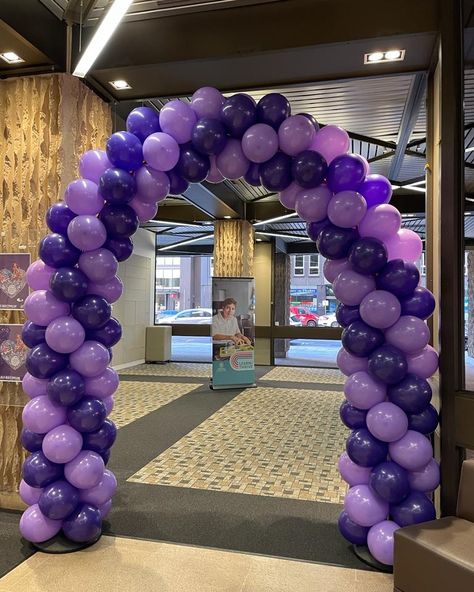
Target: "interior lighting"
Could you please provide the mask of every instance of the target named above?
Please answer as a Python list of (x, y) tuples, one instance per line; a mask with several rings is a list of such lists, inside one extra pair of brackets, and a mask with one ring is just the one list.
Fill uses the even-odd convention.
[(401, 51), (399, 50), (393, 50), (385, 52), (385, 59), (390, 60), (398, 60), (401, 56)]
[(185, 245), (194, 243), (203, 240), (209, 239), (214, 237), (214, 236), (213, 232), (212, 234), (207, 234), (196, 238), (184, 240), (177, 243), (171, 244), (164, 247), (158, 248), (158, 251), (164, 251), (176, 248)]
[(297, 216), (298, 215), (296, 212), (292, 212), (294, 213), (287, 214), (273, 218), (257, 222), (253, 224), (254, 227), (262, 225), (269, 224), (273, 222), (279, 221), (293, 217)]
[(405, 57), (405, 49), (395, 49), (393, 50), (389, 50), (384, 52), (380, 51), (369, 53), (364, 54), (364, 64), (372, 64), (377, 63), (399, 61), (403, 61)]
[(127, 81), (123, 80), (114, 80), (116, 81), (111, 81), (110, 84), (117, 90), (123, 90), (130, 89), (132, 88)]
[(9, 64), (15, 64), (24, 62), (25, 60), (23, 59), (14, 52), (10, 51), (2, 53), (1, 52), (0, 56), (3, 60)]
[(308, 237), (287, 234), (281, 233), (275, 233), (263, 231), (257, 231), (256, 234), (259, 234), (267, 236), (271, 236), (279, 238), (299, 239), (300, 240), (308, 241), (312, 240)]
[(465, 151), (467, 153), (474, 151), (474, 146), (472, 147), (466, 148)]
[(185, 227), (196, 227), (196, 228), (200, 227), (200, 224), (195, 224), (183, 222), (176, 222), (164, 220), (152, 220), (149, 222), (155, 224), (159, 225), (159, 224), (168, 226)]
[(80, 59), (72, 75), (82, 78), (85, 77), (91, 67), (106, 45), (134, 0), (114, 0), (106, 15), (97, 28), (89, 44)]
[(383, 52), (373, 52), (375, 53), (367, 54), (368, 56), (367, 58), (369, 62), (375, 62), (383, 60), (384, 56)]
[(224, 218), (225, 219), (230, 219), (233, 217), (229, 215), (225, 215)]

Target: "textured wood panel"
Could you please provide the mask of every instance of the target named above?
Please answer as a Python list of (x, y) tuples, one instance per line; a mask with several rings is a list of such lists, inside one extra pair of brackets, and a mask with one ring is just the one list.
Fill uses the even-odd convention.
[[(37, 259), (38, 242), (46, 232), (45, 213), (50, 205), (61, 198), (66, 185), (78, 175), (79, 156), (90, 148), (103, 148), (112, 129), (110, 108), (75, 77), (62, 74), (41, 76), (16, 78), (0, 81), (0, 178), (1, 184), (0, 207), (0, 252), (30, 252), (33, 260)], [(0, 506), (17, 507), (14, 498), (20, 478), (21, 463), (25, 455), (19, 441), (22, 408), (27, 400), (19, 385), (11, 383), (0, 383)], [(16, 311), (0, 311), (0, 323), (20, 323), (24, 321), (23, 313)]]
[(218, 277), (253, 277), (254, 243), (254, 228), (249, 222), (241, 220), (220, 220), (215, 222), (214, 231), (214, 275)]

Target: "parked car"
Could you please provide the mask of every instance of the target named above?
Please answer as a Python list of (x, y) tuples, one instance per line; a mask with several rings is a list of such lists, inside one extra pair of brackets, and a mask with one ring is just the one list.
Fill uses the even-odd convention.
[(318, 326), (325, 327), (338, 327), (340, 326), (336, 318), (336, 317), (335, 313), (330, 313), (325, 315), (321, 315), (319, 318)]
[(318, 321), (319, 317), (317, 314), (310, 312), (307, 308), (296, 306), (290, 306), (290, 316), (296, 317), (296, 320), (300, 321), (302, 326), (307, 326), (314, 327), (318, 325)]
[(300, 320), (295, 316), (291, 314), (289, 318), (290, 326), (302, 326), (302, 324)]
[(193, 309), (188, 309), (178, 312), (171, 316), (165, 316), (158, 319), (158, 324), (210, 324), (212, 317), (212, 309), (198, 308)]

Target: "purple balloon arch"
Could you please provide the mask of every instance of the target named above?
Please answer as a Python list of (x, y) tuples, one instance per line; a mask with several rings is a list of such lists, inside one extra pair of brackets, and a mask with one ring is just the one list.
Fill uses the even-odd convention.
[(414, 262), (422, 255), (422, 241), (411, 230), (401, 229), (401, 214), (389, 203), (392, 191), (389, 180), (371, 172), (367, 160), (349, 152), (349, 135), (337, 125), (321, 126), (307, 113), (292, 115), (289, 101), (282, 94), (270, 93), (257, 102), (242, 92), (226, 99), (216, 88), (204, 87), (195, 92), (190, 103), (172, 99), (159, 113), (141, 106), (128, 115), (127, 131), (114, 133), (107, 141), (106, 150), (90, 150), (80, 158), (80, 178), (69, 183), (62, 201), (52, 205), (46, 216), (50, 233), (39, 244), (39, 257), (26, 273), (32, 291), (25, 304), (24, 342), (30, 347), (23, 387), (30, 399), (23, 412), (22, 444), (31, 453), (24, 463), (20, 495), (29, 506), (19, 522), (22, 536), (39, 544), (62, 531), (71, 540), (82, 544), (98, 538), (118, 483), (107, 466), (117, 429), (109, 418), (119, 377), (111, 367), (112, 348), (121, 339), (121, 324), (112, 317), (112, 304), (120, 298), (123, 287), (117, 275), (118, 263), (133, 254), (132, 236), (140, 223), (152, 219), (165, 196), (183, 193), (190, 183), (243, 178), (249, 183), (280, 194), (281, 203), (306, 221), (308, 234), (326, 260), (323, 271), (338, 300), (337, 319), (344, 328), (338, 365), (347, 378), (344, 391), (346, 398), (340, 409), (341, 420), (351, 431), (339, 463), (341, 475), (349, 486), (338, 527), (349, 542), (367, 546), (374, 557), (382, 563), (393, 564), (393, 532), (399, 527), (433, 518), (436, 514), (428, 495), (439, 485), (439, 474), (429, 437), (438, 424), (437, 411), (430, 405), (431, 389), (427, 379), (437, 370), (437, 354), (428, 344), (430, 336), (426, 321), (436, 307), (432, 293), (419, 285), (419, 272)]

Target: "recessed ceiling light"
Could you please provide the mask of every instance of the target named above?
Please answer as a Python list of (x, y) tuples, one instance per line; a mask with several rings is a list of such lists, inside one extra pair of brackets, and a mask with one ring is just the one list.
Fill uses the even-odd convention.
[(257, 243), (258, 242), (262, 242), (264, 240), (260, 238), (256, 238)]
[(369, 62), (374, 62), (383, 60), (384, 56), (383, 52), (373, 52), (375, 53), (367, 54), (368, 57), (367, 58)]
[(133, 88), (128, 84), (128, 82), (124, 80), (114, 80), (116, 81), (111, 81), (110, 84), (117, 90), (122, 90), (129, 89)]
[(15, 53), (10, 51), (2, 53), (1, 52), (0, 56), (4, 61), (10, 64), (22, 63), (26, 60), (23, 59)]
[(212, 221), (203, 221), (203, 224), (206, 225), (211, 225), (212, 223)]
[(229, 215), (225, 215), (224, 218), (225, 219), (230, 219), (233, 217)]
[(390, 60), (398, 60), (401, 56), (401, 51), (399, 50), (393, 50), (385, 52), (385, 59)]
[(371, 64), (385, 62), (399, 61), (403, 61), (405, 56), (405, 49), (392, 49), (384, 52), (380, 51), (369, 53), (364, 54), (364, 64)]

